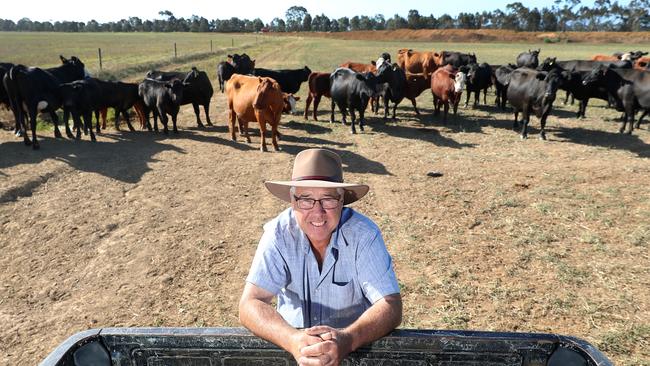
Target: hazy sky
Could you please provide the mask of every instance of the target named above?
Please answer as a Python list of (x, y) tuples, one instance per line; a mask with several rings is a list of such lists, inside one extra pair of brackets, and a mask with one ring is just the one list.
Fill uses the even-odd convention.
[[(397, 13), (405, 18), (410, 9), (417, 9), (421, 15), (433, 14), (438, 17), (445, 13), (454, 16), (461, 12), (471, 12), (500, 9), (505, 10), (506, 5), (515, 1), (469, 0), (458, 1), (450, 0), (439, 1), (433, 0), (354, 0), (242, 0), (192, 0), (188, 1), (168, 0), (145, 1), (139, 0), (101, 0), (97, 1), (81, 0), (21, 0), (12, 6), (4, 6), (0, 18), (16, 21), (24, 17), (37, 21), (53, 21), (72, 20), (86, 22), (93, 19), (99, 22), (119, 21), (135, 15), (143, 20), (160, 18), (158, 11), (169, 10), (177, 17), (189, 18), (193, 15), (203, 16), (208, 19), (225, 19), (233, 17), (244, 19), (261, 18), (266, 24), (276, 17), (285, 18), (285, 12), (290, 6), (299, 5), (305, 7), (312, 17), (322, 13), (331, 18), (339, 18), (345, 16), (365, 15), (372, 16), (382, 13), (387, 19)], [(523, 0), (522, 3), (529, 8), (552, 7), (553, 0)], [(593, 0), (583, 0), (582, 3), (589, 6), (593, 5)], [(629, 3), (623, 0), (619, 3)]]

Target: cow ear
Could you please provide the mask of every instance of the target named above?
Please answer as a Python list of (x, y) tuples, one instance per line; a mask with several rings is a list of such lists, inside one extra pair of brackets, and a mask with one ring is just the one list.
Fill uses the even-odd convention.
[(60, 59), (62, 63), (66, 63), (68, 60), (62, 55), (60, 55)]
[(359, 73), (355, 73), (355, 77), (359, 80), (364, 80), (364, 76), (363, 75)]
[(371, 60), (370, 63), (374, 66), (376, 66), (376, 62), (373, 60)]

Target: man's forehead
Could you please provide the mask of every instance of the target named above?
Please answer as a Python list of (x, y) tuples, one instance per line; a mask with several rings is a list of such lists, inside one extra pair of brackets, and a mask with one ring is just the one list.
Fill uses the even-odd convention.
[(313, 197), (322, 196), (339, 196), (335, 188), (326, 188), (304, 187), (296, 187), (295, 192), (297, 196), (315, 196)]

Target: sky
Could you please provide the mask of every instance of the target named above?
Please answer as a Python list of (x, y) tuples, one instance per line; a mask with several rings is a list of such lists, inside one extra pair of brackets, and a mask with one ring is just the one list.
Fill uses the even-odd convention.
[[(243, 19), (261, 18), (264, 23), (268, 23), (275, 17), (284, 19), (286, 10), (295, 5), (304, 6), (312, 16), (324, 14), (330, 18), (351, 17), (358, 15), (372, 16), (382, 13), (387, 19), (396, 14), (406, 17), (410, 9), (416, 9), (422, 16), (432, 14), (437, 17), (446, 13), (454, 17), (461, 12), (479, 12), (486, 10), (505, 9), (506, 5), (517, 0), (502, 1), (498, 0), (445, 0), (441, 1), (431, 0), (357, 0), (353, 1), (343, 0), (192, 0), (186, 2), (175, 0), (101, 0), (97, 1), (79, 0), (21, 0), (18, 6), (4, 6), (0, 18), (12, 20), (16, 22), (25, 16), (33, 21), (76, 21), (87, 22), (93, 19), (101, 23), (109, 22), (136, 16), (144, 20), (160, 19), (158, 12), (162, 10), (169, 10), (178, 18), (189, 18), (193, 15), (203, 16), (209, 20), (236, 17)], [(552, 0), (520, 0), (528, 8), (550, 7), (554, 4)], [(594, 0), (582, 0), (583, 5), (592, 6)], [(628, 3), (623, 0), (619, 3)]]

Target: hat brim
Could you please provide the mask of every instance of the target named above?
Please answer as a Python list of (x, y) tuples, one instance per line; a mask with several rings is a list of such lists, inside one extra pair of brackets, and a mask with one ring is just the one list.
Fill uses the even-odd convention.
[(273, 195), (282, 200), (287, 202), (291, 202), (291, 196), (290, 191), (291, 187), (327, 188), (341, 188), (345, 190), (344, 201), (344, 205), (352, 203), (363, 197), (369, 190), (369, 186), (361, 184), (344, 183), (332, 182), (320, 180), (304, 180), (300, 181), (268, 181), (264, 183), (266, 187)]

